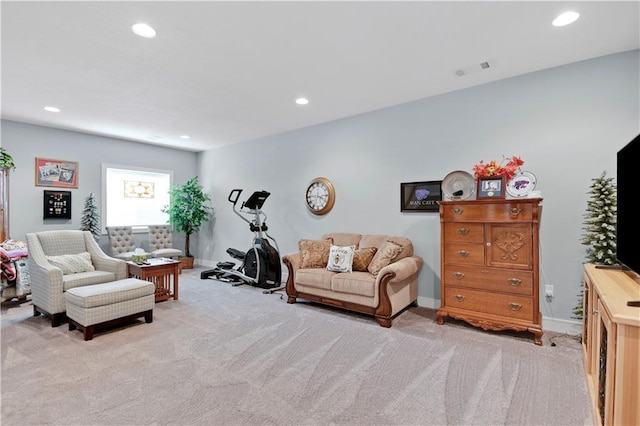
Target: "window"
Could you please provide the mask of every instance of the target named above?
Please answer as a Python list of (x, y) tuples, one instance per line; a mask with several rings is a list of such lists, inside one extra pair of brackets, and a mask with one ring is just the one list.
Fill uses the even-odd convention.
[(169, 192), (173, 179), (173, 171), (142, 168), (110, 164), (102, 164), (102, 226), (121, 226), (144, 227), (154, 224), (163, 224), (168, 222), (168, 214), (161, 212), (163, 208), (168, 205), (170, 200)]

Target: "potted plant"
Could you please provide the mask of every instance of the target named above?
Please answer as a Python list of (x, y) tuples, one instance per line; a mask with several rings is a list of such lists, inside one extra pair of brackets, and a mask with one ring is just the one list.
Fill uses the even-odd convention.
[(13, 159), (11, 155), (6, 152), (5, 148), (1, 147), (0, 148), (0, 168), (1, 170), (8, 169), (15, 169), (16, 167)]
[(190, 251), (190, 235), (198, 231), (203, 223), (209, 220), (210, 214), (212, 207), (210, 204), (210, 196), (202, 191), (202, 187), (198, 181), (198, 177), (196, 176), (187, 181), (184, 185), (173, 185), (170, 190), (170, 205), (163, 208), (162, 211), (169, 214), (169, 223), (173, 225), (178, 232), (182, 232), (186, 235), (185, 242), (185, 256), (181, 258), (181, 267), (187, 269), (193, 268), (193, 257)]

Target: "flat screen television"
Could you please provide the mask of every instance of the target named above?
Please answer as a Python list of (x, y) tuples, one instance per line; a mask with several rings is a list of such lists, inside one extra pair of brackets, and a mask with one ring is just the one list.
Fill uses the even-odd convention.
[(640, 134), (617, 152), (617, 206), (616, 259), (622, 266), (640, 275), (640, 214), (637, 206), (640, 199), (640, 183), (639, 179), (640, 173)]

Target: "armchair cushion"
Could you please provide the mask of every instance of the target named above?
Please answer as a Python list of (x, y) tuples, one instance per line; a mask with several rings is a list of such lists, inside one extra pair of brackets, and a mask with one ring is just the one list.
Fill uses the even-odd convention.
[(64, 276), (67, 275), (82, 272), (94, 271), (95, 269), (91, 261), (91, 257), (89, 252), (85, 252), (78, 254), (70, 254), (55, 256), (46, 256), (46, 258), (50, 264), (61, 269)]

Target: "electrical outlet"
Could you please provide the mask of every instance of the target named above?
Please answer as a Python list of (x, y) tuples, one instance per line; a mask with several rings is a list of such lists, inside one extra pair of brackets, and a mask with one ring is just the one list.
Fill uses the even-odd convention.
[(545, 285), (545, 296), (551, 298), (555, 297), (554, 296), (554, 292), (553, 285)]

